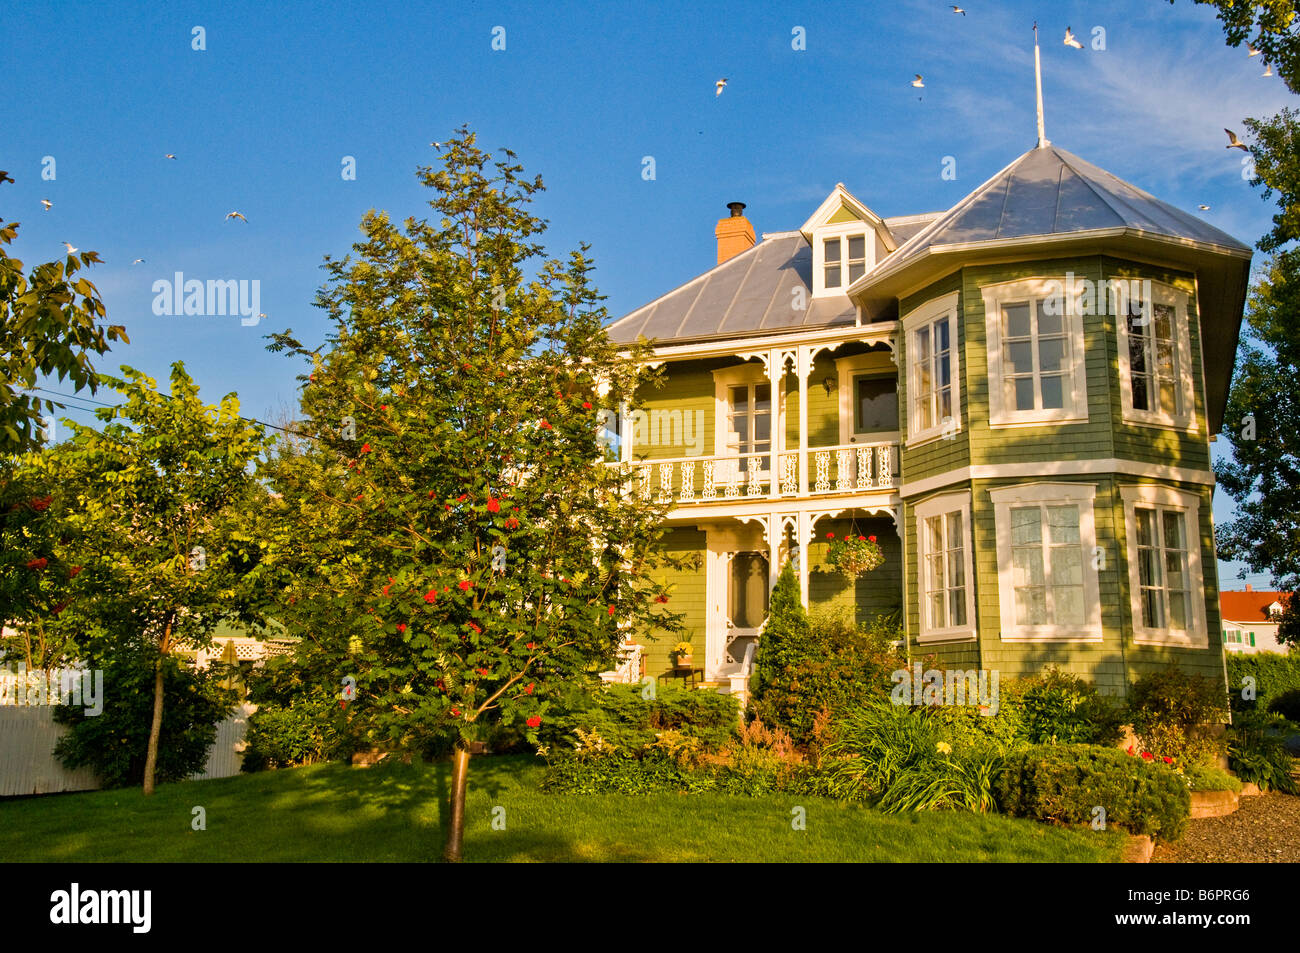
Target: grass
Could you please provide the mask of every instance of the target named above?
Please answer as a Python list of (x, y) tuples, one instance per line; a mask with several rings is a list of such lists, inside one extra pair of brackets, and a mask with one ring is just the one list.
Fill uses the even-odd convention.
[[(826, 799), (782, 795), (754, 798), (721, 795), (589, 796), (544, 794), (538, 789), (544, 766), (533, 757), (480, 757), (472, 760), (464, 853), (467, 861), (591, 861), (722, 862), (771, 861), (1099, 862), (1117, 860), (1126, 840), (1121, 833), (1057, 828), (1004, 817), (942, 812), (892, 816)], [(426, 861), (440, 857), (442, 838), (440, 805), (446, 798), (450, 766), (441, 763), (358, 768), (329, 764), (222, 779), (162, 785), (149, 800), (136, 789), (55, 795), (0, 802), (0, 856), (9, 861), (159, 861), (166, 862), (331, 861)], [(193, 831), (190, 824), (196, 805), (206, 810), (206, 831)], [(806, 831), (792, 829), (793, 807), (806, 809)], [(505, 830), (492, 829), (493, 809), (504, 808)]]

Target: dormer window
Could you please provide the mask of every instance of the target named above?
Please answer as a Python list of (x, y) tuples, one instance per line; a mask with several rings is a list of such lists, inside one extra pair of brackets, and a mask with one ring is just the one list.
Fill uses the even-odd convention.
[(811, 284), (814, 296), (846, 294), (851, 285), (863, 278), (876, 265), (879, 258), (893, 251), (897, 246), (883, 220), (849, 193), (840, 183), (799, 230), (810, 246), (812, 262)]
[[(866, 270), (866, 238), (865, 234), (832, 237), (823, 240), (824, 286), (827, 290), (845, 288), (864, 275)], [(843, 280), (847, 274), (847, 281)]]

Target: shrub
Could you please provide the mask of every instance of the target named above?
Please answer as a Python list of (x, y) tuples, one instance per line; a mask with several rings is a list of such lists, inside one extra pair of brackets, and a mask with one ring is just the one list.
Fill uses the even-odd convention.
[(1132, 686), (1129, 701), (1129, 712), (1133, 729), (1143, 748), (1160, 755), (1172, 757), (1179, 767), (1211, 762), (1225, 751), (1224, 739), (1213, 736), (1210, 726), (1227, 719), (1227, 703), (1222, 685), (1216, 679), (1189, 674), (1171, 666), (1166, 669), (1145, 675)]
[(1274, 713), (1255, 712), (1238, 714), (1227, 733), (1229, 766), (1242, 781), (1254, 783), (1262, 790), (1275, 790), (1293, 794), (1300, 793), (1300, 789), (1291, 774), (1292, 759), (1284, 740), (1291, 726), (1284, 718)]
[(344, 736), (339, 729), (339, 707), (333, 698), (321, 699), (305, 696), (294, 700), (287, 706), (266, 703), (250, 716), (241, 770), (248, 772), (309, 764), (346, 756)]
[(787, 735), (754, 721), (718, 752), (704, 752), (701, 740), (672, 729), (660, 733), (653, 744), (635, 753), (617, 749), (596, 733), (578, 729), (579, 743), (571, 752), (562, 752), (550, 760), (543, 788), (550, 791), (581, 794), (614, 792), (632, 794), (667, 790), (688, 793), (707, 791), (753, 796), (801, 788), (811, 772)]
[(1022, 716), (1021, 736), (1030, 744), (1088, 744), (1112, 746), (1119, 741), (1123, 719), (1122, 709), (1097, 693), (1096, 688), (1080, 677), (1052, 668), (1039, 675), (1019, 680), (1018, 692)]
[(802, 789), (812, 772), (789, 735), (780, 729), (769, 729), (758, 719), (740, 728), (736, 737), (715, 757), (707, 759), (718, 780), (719, 790), (726, 793), (753, 796), (776, 792)]
[(1242, 783), (1239, 779), (1216, 767), (1196, 765), (1191, 765), (1184, 769), (1183, 776), (1191, 791), (1227, 791), (1240, 792), (1242, 788)]
[(1001, 755), (989, 746), (956, 747), (942, 739), (940, 722), (925, 710), (871, 700), (848, 711), (831, 726), (832, 740), (824, 747), (814, 792), (848, 800), (866, 800), (887, 813), (952, 807), (985, 812), (994, 808), (993, 783), (1001, 769)]
[[(89, 661), (90, 666), (104, 671), (103, 710), (98, 716), (87, 716), (82, 708), (56, 707), (54, 719), (70, 729), (53, 751), (69, 769), (90, 765), (105, 788), (122, 787), (142, 784), (154, 703), (155, 652), (119, 652)], [(155, 777), (158, 784), (183, 780), (203, 769), (216, 735), (216, 725), (230, 712), (235, 700), (234, 693), (220, 688), (219, 680), (223, 673), (215, 667), (202, 671), (193, 670), (172, 656), (163, 657), (164, 690), (163, 713)]]
[(788, 636), (775, 648), (769, 646), (767, 629), (760, 643), (755, 665), (761, 660), (765, 666), (763, 676), (752, 683), (761, 686), (750, 699), (754, 715), (766, 724), (786, 730), (800, 747), (816, 744), (819, 717), (822, 721), (868, 697), (886, 697), (890, 687), (890, 673), (906, 664), (891, 645), (899, 635), (886, 617), (879, 616), (868, 626), (855, 625), (847, 609), (830, 607), (814, 611), (799, 628), (801, 643)]
[(353, 751), (366, 747), (367, 742), (358, 731), (351, 729), (347, 711), (339, 705), (338, 690), (341, 683), (292, 656), (278, 656), (270, 659), (247, 675), (248, 699), (258, 708), (249, 718), (245, 749), (241, 770), (248, 772), (347, 758)]
[[(1229, 653), (1226, 659), (1229, 699), (1233, 711), (1249, 711), (1257, 708), (1266, 709), (1274, 699), (1292, 690), (1300, 690), (1300, 650), (1287, 655), (1276, 653)], [(1243, 679), (1248, 677), (1253, 679), (1255, 699), (1242, 699)]]
[(1124, 716), (1121, 708), (1097, 692), (1091, 684), (1071, 674), (1052, 669), (1041, 674), (1000, 682), (996, 710), (986, 715), (976, 705), (947, 705), (930, 707), (924, 710), (935, 723), (939, 738), (959, 748), (989, 746), (1004, 752), (1035, 744), (1072, 743), (1111, 745), (1118, 741)]
[(1290, 689), (1273, 699), (1268, 706), (1269, 711), (1278, 714), (1292, 722), (1300, 723), (1300, 689)]
[(717, 783), (712, 776), (680, 765), (664, 753), (657, 752), (640, 758), (615, 754), (605, 754), (587, 757), (568, 755), (555, 758), (550, 761), (542, 783), (543, 790), (555, 793), (578, 794), (619, 793), (626, 794), (641, 794), (669, 790), (691, 793), (713, 790)]
[(627, 753), (636, 753), (653, 745), (661, 732), (674, 731), (698, 739), (705, 750), (717, 751), (734, 736), (739, 719), (739, 706), (737, 697), (706, 691), (696, 691), (667, 685), (657, 686), (653, 698), (644, 698), (641, 686), (612, 684), (599, 687), (593, 691), (576, 691), (553, 710), (538, 737), (543, 746), (559, 751), (571, 749), (577, 741), (577, 729), (599, 734), (607, 744)]
[(1151, 834), (1170, 841), (1180, 839), (1190, 815), (1190, 795), (1186, 784), (1170, 766), (1129, 756), (1119, 749), (1085, 745), (1039, 746), (1010, 755), (995, 785), (996, 801), (1003, 811), (1011, 815), (1067, 824), (1090, 824), (1096, 816), (1093, 809), (1103, 807), (1107, 824), (1119, 826), (1137, 834)]
[(801, 601), (799, 584), (792, 563), (787, 560), (771, 593), (768, 616), (754, 661), (754, 669), (750, 681), (750, 693), (754, 700), (762, 699), (783, 671), (807, 657), (811, 635), (811, 628)]

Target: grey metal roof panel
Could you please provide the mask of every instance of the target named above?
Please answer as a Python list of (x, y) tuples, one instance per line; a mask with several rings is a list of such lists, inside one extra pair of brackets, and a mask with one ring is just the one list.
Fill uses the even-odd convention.
[(1247, 246), (1208, 223), (1162, 201), (1106, 171), (1058, 147), (1047, 145), (1030, 150), (976, 189), (944, 215), (911, 237), (885, 264), (889, 273), (934, 246), (1056, 235), (1110, 228), (1129, 228), (1168, 237), (1250, 252)]
[(933, 222), (937, 218), (942, 216), (945, 212), (941, 211), (926, 215), (912, 216), (902, 216), (894, 218), (885, 218), (883, 221), (898, 245), (902, 244)]
[(615, 342), (632, 342), (639, 336), (662, 340), (711, 337), (788, 327), (815, 326), (837, 320), (841, 309), (812, 308), (799, 312), (790, 307), (794, 288), (804, 286), (811, 301), (811, 248), (798, 232), (787, 232), (769, 236), (750, 249), (609, 325), (607, 331)]

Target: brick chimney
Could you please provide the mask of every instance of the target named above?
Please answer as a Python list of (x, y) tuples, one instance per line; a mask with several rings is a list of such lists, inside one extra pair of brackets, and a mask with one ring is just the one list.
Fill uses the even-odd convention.
[(732, 202), (727, 205), (730, 211), (730, 216), (719, 220), (715, 229), (715, 236), (717, 240), (717, 264), (722, 263), (754, 246), (756, 242), (753, 226), (743, 214), (746, 205), (742, 202)]
[(1248, 592), (1252, 592), (1252, 586), (1248, 581), (1245, 585), (1245, 591)]

